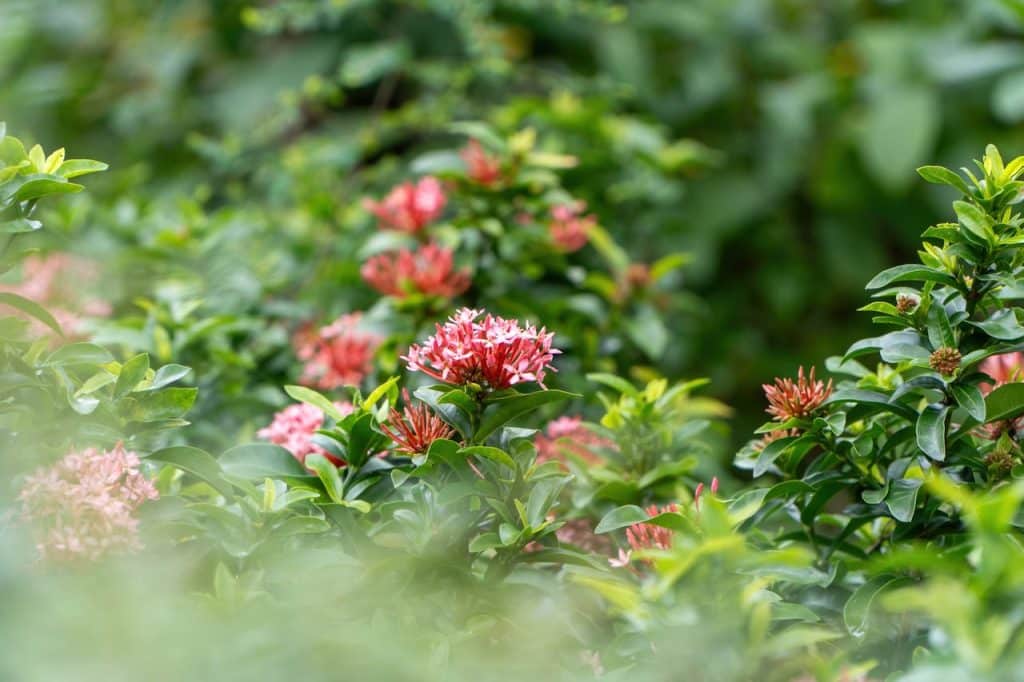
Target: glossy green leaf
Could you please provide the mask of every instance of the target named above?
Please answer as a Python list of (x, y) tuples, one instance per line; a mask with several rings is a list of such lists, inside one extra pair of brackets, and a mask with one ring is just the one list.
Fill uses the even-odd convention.
[(950, 406), (933, 404), (927, 406), (922, 411), (916, 423), (916, 439), (918, 447), (931, 458), (938, 461), (944, 461), (946, 453), (946, 441), (947, 419), (950, 410)]

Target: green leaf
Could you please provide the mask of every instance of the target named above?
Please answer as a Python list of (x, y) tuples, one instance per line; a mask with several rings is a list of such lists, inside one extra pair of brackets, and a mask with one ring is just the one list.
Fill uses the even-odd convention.
[(162, 388), (182, 378), (192, 371), (189, 367), (176, 364), (168, 364), (158, 369), (155, 374), (152, 381), (146, 388), (146, 390), (154, 390)]
[(293, 385), (287, 385), (283, 388), (289, 396), (296, 400), (310, 405), (319, 409), (326, 415), (337, 421), (341, 420), (345, 417), (330, 400), (316, 391), (303, 386)]
[(219, 459), (220, 466), (225, 474), (248, 480), (261, 480), (268, 478), (288, 477), (295, 478), (309, 478), (310, 474), (289, 450), (270, 443), (250, 443), (236, 446), (223, 453)]
[(464, 456), (469, 455), (478, 456), (501, 464), (514, 471), (516, 467), (515, 461), (509, 455), (499, 448), (487, 446), (481, 446), (472, 446), (460, 449), (457, 454)]
[(919, 264), (908, 264), (893, 267), (883, 271), (877, 275), (866, 285), (866, 289), (871, 290), (888, 286), (894, 282), (907, 281), (931, 281), (950, 286), (955, 286), (956, 282), (954, 278), (945, 272)]
[(946, 453), (946, 441), (947, 417), (950, 411), (950, 406), (933, 404), (925, 407), (922, 411), (916, 423), (916, 438), (918, 447), (933, 460), (944, 461)]
[(113, 357), (109, 351), (98, 345), (83, 342), (65, 345), (50, 354), (42, 364), (46, 366), (98, 365), (106, 364), (113, 361)]
[(955, 188), (965, 195), (970, 195), (969, 189), (966, 183), (958, 174), (951, 170), (941, 166), (929, 165), (931, 166), (923, 166), (917, 169), (918, 174), (926, 181), (935, 184), (943, 184), (951, 186)]
[(934, 92), (929, 88), (897, 81), (886, 88), (877, 90), (869, 103), (858, 133), (858, 149), (866, 167), (880, 184), (892, 191), (904, 190), (912, 179), (915, 168), (924, 160), (930, 157), (940, 125), (940, 105)]
[(72, 159), (63, 162), (57, 170), (56, 174), (66, 179), (69, 179), (83, 175), (104, 171), (109, 168), (108, 164), (94, 160), (84, 159)]
[(783, 454), (784, 451), (798, 439), (795, 437), (783, 437), (775, 440), (768, 444), (759, 454), (753, 469), (753, 477), (758, 478), (769, 470), (776, 459)]
[(870, 612), (876, 597), (886, 589), (910, 582), (907, 578), (888, 575), (875, 577), (857, 588), (847, 600), (843, 610), (843, 620), (849, 632), (856, 637), (861, 637), (866, 634)]
[(651, 359), (656, 360), (662, 356), (669, 341), (669, 333), (661, 317), (653, 306), (646, 304), (639, 306), (635, 316), (626, 320), (626, 331), (635, 344)]
[(958, 405), (959, 405), (973, 418), (980, 423), (985, 423), (986, 419), (986, 405), (985, 400), (981, 392), (977, 386), (965, 384), (956, 384), (950, 387), (951, 392)]
[(953, 205), (955, 211), (961, 224), (970, 232), (981, 239), (990, 246), (995, 243), (995, 235), (993, 229), (993, 221), (983, 210), (971, 203), (963, 201), (955, 201)]
[(913, 518), (916, 507), (918, 491), (923, 486), (923, 481), (919, 479), (898, 479), (890, 482), (890, 489), (886, 499), (886, 505), (893, 517), (902, 522), (910, 522)]
[(158, 450), (144, 458), (169, 464), (204, 481), (226, 497), (231, 499), (234, 495), (234, 489), (229, 482), (224, 479), (219, 465), (216, 459), (206, 452), (198, 448), (187, 446), (175, 446)]
[(969, 321), (970, 324), (982, 330), (993, 338), (1006, 341), (1014, 341), (1024, 338), (1024, 326), (1021, 326), (1016, 315), (1016, 309), (1011, 308), (997, 311), (986, 320), (979, 322)]
[(383, 397), (390, 392), (400, 379), (400, 376), (393, 376), (373, 390), (362, 402), (362, 406), (366, 409), (370, 410)]
[(546, 405), (580, 397), (579, 395), (558, 390), (543, 390), (525, 394), (516, 394), (487, 401), (487, 407), (480, 425), (473, 437), (475, 442), (482, 442), (492, 433), (516, 418)]
[(149, 357), (147, 353), (142, 353), (135, 356), (123, 364), (117, 379), (114, 390), (114, 398), (118, 399), (128, 394), (145, 378), (149, 368)]
[(619, 392), (621, 394), (629, 396), (635, 396), (639, 393), (632, 383), (616, 375), (604, 373), (590, 373), (586, 375), (587, 380), (608, 386)]
[(19, 295), (7, 292), (0, 292), (0, 304), (7, 305), (16, 309), (42, 322), (59, 335), (64, 335), (58, 322), (50, 313), (37, 303)]
[(641, 507), (634, 505), (625, 505), (617, 508), (611, 511), (604, 516), (595, 529), (595, 533), (600, 534), (609, 532), (638, 523), (647, 522), (649, 519), (647, 512)]
[(196, 400), (198, 389), (194, 388), (167, 388), (152, 392), (140, 393), (127, 399), (132, 401), (127, 415), (132, 421), (147, 422), (179, 418), (189, 411)]
[(928, 313), (928, 322), (927, 329), (930, 342), (934, 348), (956, 348), (958, 344), (948, 316), (943, 306), (936, 301), (930, 307)]
[(1024, 383), (1009, 383), (996, 388), (985, 398), (987, 423), (996, 422), (1015, 418), (1024, 413)]
[(23, 217), (3, 222), (0, 222), (0, 234), (16, 234), (36, 231), (42, 227), (42, 223), (38, 220), (34, 220)]
[(85, 188), (81, 185), (69, 182), (62, 178), (56, 179), (51, 176), (29, 179), (23, 183), (13, 195), (13, 200), (19, 202), (42, 198), (50, 195), (76, 193)]
[(503, 544), (497, 533), (489, 532), (477, 536), (469, 543), (468, 550), (472, 553), (480, 553), (503, 546)]
[(305, 457), (305, 466), (315, 472), (323, 484), (331, 501), (340, 504), (344, 504), (345, 502), (343, 491), (343, 485), (337, 467), (322, 455), (318, 453), (311, 453)]

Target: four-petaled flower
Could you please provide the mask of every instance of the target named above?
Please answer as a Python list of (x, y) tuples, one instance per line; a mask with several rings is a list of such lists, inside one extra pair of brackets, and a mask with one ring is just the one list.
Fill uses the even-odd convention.
[(110, 552), (134, 551), (141, 548), (135, 511), (146, 501), (158, 498), (157, 489), (139, 470), (140, 460), (136, 453), (128, 451), (119, 443), (113, 450), (103, 451), (93, 448), (71, 453), (52, 466), (39, 469), (26, 479), (19, 496), (21, 518), (30, 523), (35, 531), (38, 550), (42, 558), (65, 560), (80, 558), (95, 560)]
[(344, 385), (357, 385), (371, 372), (373, 356), (382, 339), (377, 335), (361, 329), (359, 325), (361, 318), (361, 313), (350, 313), (340, 317), (331, 324), (321, 328), (314, 333), (304, 332), (297, 335), (294, 341), (297, 357), (306, 363), (300, 380), (304, 383), (326, 390), (334, 389)]
[(476, 183), (487, 186), (493, 185), (500, 181), (502, 176), (500, 160), (488, 154), (481, 144), (475, 139), (471, 139), (460, 154), (467, 168), (467, 176)]
[(416, 252), (406, 249), (376, 255), (367, 260), (361, 268), (361, 274), (364, 280), (383, 295), (404, 298), (414, 293), (445, 298), (452, 298), (464, 292), (470, 285), (469, 269), (455, 270), (452, 250), (431, 243), (421, 246)]
[(548, 225), (549, 233), (553, 242), (558, 249), (564, 252), (576, 252), (588, 243), (590, 233), (597, 224), (596, 219), (593, 215), (582, 215), (586, 208), (585, 202), (577, 201), (572, 203), (557, 205), (551, 208), (551, 220)]
[(815, 379), (815, 368), (811, 368), (809, 375), (805, 377), (804, 370), (801, 366), (798, 371), (798, 377), (796, 382), (789, 378), (776, 378), (773, 385), (766, 384), (762, 386), (769, 404), (766, 412), (779, 421), (785, 421), (789, 419), (807, 417), (823, 404), (832, 393), (833, 385), (831, 380), (826, 383)]
[(436, 324), (436, 333), (421, 345), (415, 343), (403, 357), (410, 371), (420, 371), (442, 382), (457, 385), (473, 385), (486, 390), (502, 390), (521, 383), (534, 381), (542, 386), (546, 370), (555, 371), (551, 363), (558, 350), (551, 347), (554, 334), (528, 324), (522, 328), (516, 320), (508, 320), (488, 314), (480, 320), (483, 311), (464, 308), (456, 312), (443, 326)]
[(442, 214), (447, 201), (443, 188), (439, 180), (431, 176), (420, 179), (417, 183), (407, 182), (393, 188), (382, 201), (367, 200), (364, 205), (371, 212), (378, 217), (380, 227), (410, 233), (416, 233), (435, 220)]
[(413, 405), (407, 391), (402, 391), (406, 404), (401, 413), (392, 406), (388, 422), (380, 425), (381, 430), (396, 443), (399, 451), (415, 456), (425, 454), (436, 440), (451, 438), (455, 431), (424, 403)]
[[(344, 462), (312, 442), (312, 438), (324, 422), (324, 413), (318, 408), (305, 403), (298, 403), (286, 407), (275, 414), (271, 423), (257, 432), (257, 436), (281, 446), (290, 451), (299, 462), (304, 464), (307, 455), (315, 453), (323, 455), (337, 466), (342, 466)], [(343, 416), (353, 412), (353, 406), (347, 402), (335, 402), (334, 404)]]

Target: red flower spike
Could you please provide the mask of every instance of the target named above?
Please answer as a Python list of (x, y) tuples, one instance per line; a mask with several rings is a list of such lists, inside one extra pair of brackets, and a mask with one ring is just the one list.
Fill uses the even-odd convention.
[(297, 334), (293, 342), (298, 357), (306, 363), (300, 381), (304, 383), (327, 391), (346, 385), (358, 385), (371, 372), (373, 356), (382, 339), (377, 335), (360, 329), (361, 313), (351, 313), (340, 317), (331, 324), (311, 333), (307, 331)]
[(419, 232), (442, 214), (447, 201), (442, 185), (435, 177), (428, 176), (421, 179), (415, 184), (408, 182), (393, 188), (382, 201), (367, 200), (364, 204), (367, 209), (377, 216), (379, 225), (382, 229), (389, 229), (414, 234)]
[(797, 382), (789, 378), (776, 378), (773, 385), (766, 384), (762, 386), (769, 404), (766, 412), (779, 421), (785, 421), (792, 418), (803, 418), (808, 416), (824, 403), (833, 391), (833, 384), (830, 379), (827, 384), (815, 379), (815, 368), (811, 368), (809, 376), (805, 377), (803, 367), (799, 367)]
[(412, 456), (425, 454), (434, 441), (449, 438), (454, 434), (454, 430), (423, 403), (412, 405), (408, 392), (403, 390), (403, 395), (406, 405), (401, 413), (391, 407), (388, 423), (380, 425), (381, 430), (397, 444), (398, 450)]
[(366, 282), (383, 295), (404, 298), (414, 293), (445, 298), (452, 298), (466, 291), (471, 283), (468, 269), (455, 270), (452, 250), (431, 243), (420, 247), (416, 252), (405, 249), (395, 252), (379, 254), (368, 259), (361, 268), (361, 275)]

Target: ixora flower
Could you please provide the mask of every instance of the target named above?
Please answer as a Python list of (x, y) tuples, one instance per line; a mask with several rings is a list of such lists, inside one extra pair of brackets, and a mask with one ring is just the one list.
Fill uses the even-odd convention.
[(366, 282), (383, 295), (404, 298), (414, 293), (451, 299), (467, 290), (471, 282), (468, 269), (455, 270), (452, 250), (432, 243), (421, 246), (416, 252), (405, 249), (395, 252), (379, 254), (368, 259), (361, 269), (361, 275)]
[(537, 434), (534, 441), (537, 452), (537, 462), (542, 463), (553, 460), (564, 461), (569, 454), (577, 456), (591, 464), (598, 464), (604, 459), (595, 451), (599, 449), (611, 449), (616, 447), (613, 442), (597, 435), (584, 426), (581, 416), (563, 416), (550, 422), (544, 432)]
[[(661, 549), (666, 550), (672, 547), (673, 533), (671, 529), (645, 522), (630, 525), (626, 531), (626, 537), (631, 549), (628, 551), (620, 549), (617, 558), (609, 559), (609, 564), (614, 567), (623, 567), (628, 565), (631, 561), (632, 552), (636, 550)], [(645, 510), (649, 518), (665, 513), (675, 513), (679, 511), (678, 504), (672, 503), (659, 508), (656, 504), (648, 506)]]
[[(23, 277), (20, 283), (9, 285), (0, 285), (0, 291), (14, 293), (45, 306), (59, 323), (66, 336), (77, 337), (84, 333), (84, 319), (90, 317), (108, 317), (113, 309), (108, 302), (88, 296), (82, 292), (98, 282), (100, 275), (99, 269), (94, 262), (66, 253), (53, 253), (43, 256), (28, 256), (22, 264)], [(32, 329), (42, 335), (49, 329), (40, 322), (33, 320)]]
[[(303, 465), (308, 454), (321, 454), (337, 466), (342, 466), (344, 462), (313, 443), (312, 438), (318, 429), (322, 428), (324, 421), (324, 413), (318, 408), (305, 403), (298, 403), (286, 407), (275, 414), (271, 423), (257, 432), (257, 436), (287, 449)], [(335, 402), (334, 404), (342, 415), (348, 415), (354, 408), (350, 402)]]
[(374, 352), (383, 339), (377, 335), (360, 329), (361, 313), (351, 313), (342, 316), (329, 325), (321, 328), (314, 333), (300, 332), (294, 340), (297, 356), (306, 363), (301, 378), (303, 383), (327, 390), (334, 389), (344, 385), (358, 385), (371, 371)]
[(596, 218), (592, 215), (581, 215), (586, 209), (585, 202), (578, 201), (571, 203), (554, 206), (551, 210), (551, 220), (548, 226), (550, 236), (556, 247), (563, 252), (574, 252), (579, 250), (587, 244), (591, 230), (596, 226)]
[(454, 434), (454, 430), (423, 403), (413, 405), (407, 391), (402, 391), (406, 404), (401, 414), (392, 406), (388, 422), (380, 425), (381, 430), (397, 444), (398, 450), (410, 455), (421, 455), (426, 453), (434, 441), (449, 438)]
[(41, 468), (27, 478), (19, 494), (20, 516), (35, 528), (38, 551), (42, 558), (64, 560), (83, 558), (94, 560), (108, 553), (139, 550), (141, 546), (138, 536), (138, 520), (133, 515), (143, 502), (159, 498), (156, 489), (139, 471), (139, 457), (119, 444), (111, 451), (103, 451), (93, 448), (71, 453), (51, 467)]
[(804, 369), (800, 366), (796, 383), (790, 378), (776, 378), (773, 385), (766, 384), (762, 386), (769, 404), (766, 412), (779, 421), (785, 421), (789, 419), (807, 417), (823, 404), (832, 393), (833, 384), (831, 380), (826, 383), (815, 379), (815, 368), (811, 368), (809, 375), (805, 377)]
[(467, 146), (459, 153), (467, 167), (467, 174), (470, 179), (479, 184), (487, 186), (491, 186), (500, 181), (502, 173), (499, 159), (488, 154), (480, 143), (475, 139), (471, 139)]
[(380, 227), (410, 233), (416, 233), (435, 220), (442, 214), (447, 201), (443, 188), (439, 180), (431, 176), (420, 179), (417, 183), (407, 182), (393, 188), (382, 201), (367, 200), (364, 205), (371, 212), (378, 217)]
[(488, 314), (480, 320), (483, 311), (464, 308), (456, 312), (443, 326), (437, 325), (435, 334), (422, 345), (414, 344), (403, 358), (410, 371), (421, 371), (437, 380), (454, 385), (477, 385), (487, 390), (502, 390), (521, 383), (535, 381), (542, 386), (546, 370), (556, 371), (550, 363), (560, 351), (551, 347), (554, 334), (528, 324), (522, 328), (516, 320), (508, 320)]
[(1014, 352), (991, 356), (982, 362), (979, 369), (993, 379), (994, 385), (982, 384), (981, 391), (986, 395), (996, 388), (1005, 384), (1024, 381), (1024, 353)]

